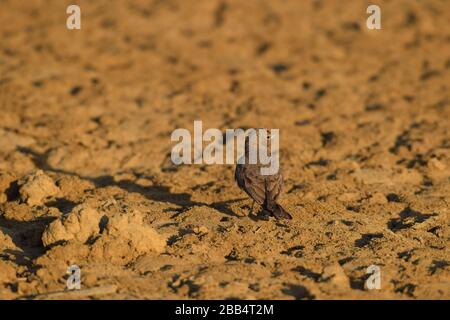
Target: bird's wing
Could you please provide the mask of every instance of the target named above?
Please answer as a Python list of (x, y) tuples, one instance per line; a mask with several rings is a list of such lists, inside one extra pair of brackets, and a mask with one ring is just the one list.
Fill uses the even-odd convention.
[(255, 200), (258, 204), (262, 205), (265, 200), (265, 184), (264, 177), (259, 173), (260, 168), (257, 166), (247, 165), (249, 166), (243, 166), (242, 173), (243, 182), (244, 188), (243, 188), (251, 198)]
[(281, 172), (278, 173), (274, 175), (270, 175), (266, 176), (266, 196), (268, 200), (268, 201), (272, 201), (275, 202), (281, 194), (283, 186), (283, 177)]

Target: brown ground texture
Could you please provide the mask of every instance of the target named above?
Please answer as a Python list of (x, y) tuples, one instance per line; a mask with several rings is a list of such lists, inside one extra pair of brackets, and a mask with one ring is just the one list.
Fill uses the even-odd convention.
[[(450, 2), (446, 0), (410, 1), (375, 1), (382, 9), (382, 31), (366, 29), (366, 1), (287, 0), (283, 1), (170, 0), (166, 1), (80, 1), (82, 30), (66, 29), (66, 8), (70, 1), (44, 0), (21, 1), (1, 0), (0, 11), (0, 298), (69, 299), (345, 299), (450, 299), (449, 240), (450, 150)], [(280, 202), (295, 217), (292, 221), (261, 220), (249, 214), (251, 200), (235, 185), (233, 165), (171, 165), (171, 132), (177, 128), (193, 129), (193, 120), (202, 120), (204, 128), (280, 128), (281, 160), (285, 176), (285, 190)], [(66, 292), (67, 268), (74, 263), (81, 268), (82, 290)], [(368, 290), (365, 285), (369, 265), (381, 267), (381, 290)]]

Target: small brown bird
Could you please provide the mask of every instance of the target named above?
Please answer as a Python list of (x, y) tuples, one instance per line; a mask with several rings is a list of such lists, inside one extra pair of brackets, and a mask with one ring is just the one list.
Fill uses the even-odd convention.
[[(262, 214), (265, 216), (273, 216), (278, 219), (292, 219), (292, 217), (277, 201), (282, 191), (283, 185), (283, 177), (281, 171), (281, 167), (275, 174), (265, 175), (261, 174), (261, 168), (266, 166), (259, 163), (259, 160), (254, 164), (249, 163), (250, 146), (254, 147), (259, 146), (255, 141), (260, 139), (260, 133), (258, 128), (254, 131), (247, 135), (245, 139), (245, 164), (237, 164), (235, 172), (235, 179), (240, 189), (244, 191), (254, 200), (252, 206), (251, 211), (253, 211), (254, 202), (257, 202), (263, 209)], [(268, 150), (271, 150), (271, 136), (269, 131), (267, 129), (267, 144)], [(251, 136), (256, 134), (257, 139), (250, 139)]]

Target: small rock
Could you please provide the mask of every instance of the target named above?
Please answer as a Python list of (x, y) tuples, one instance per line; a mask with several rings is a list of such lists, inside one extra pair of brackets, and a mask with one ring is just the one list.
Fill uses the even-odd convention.
[(377, 192), (373, 194), (369, 200), (370, 203), (373, 204), (386, 204), (388, 202), (386, 196), (383, 194), (379, 192)]
[(51, 223), (43, 233), (42, 240), (45, 247), (60, 241), (64, 241), (75, 240), (84, 243), (91, 237), (96, 235), (100, 232), (99, 227), (101, 216), (95, 209), (89, 207), (84, 204), (75, 207), (65, 218), (57, 220)]
[(350, 283), (349, 279), (340, 265), (336, 263), (325, 267), (322, 272), (321, 279), (324, 281), (329, 281), (333, 284), (339, 287), (348, 288)]
[(12, 262), (8, 261), (4, 261), (0, 260), (0, 271), (1, 269), (0, 276), (0, 285), (13, 281), (16, 279), (16, 267)]
[(432, 170), (435, 170), (442, 171), (446, 169), (446, 165), (442, 162), (436, 158), (433, 158), (428, 161), (428, 168)]
[(18, 182), (19, 188), (19, 193), (21, 201), (26, 203), (31, 206), (34, 205), (39, 205), (43, 204), (43, 200), (48, 197), (54, 196), (59, 192), (59, 188), (55, 185), (54, 181), (41, 170), (38, 171), (29, 175), (28, 175), (23, 178)]
[(8, 172), (2, 172), (4, 171), (0, 172), (0, 203), (4, 203), (8, 200), (8, 196), (7, 192), (11, 185), (16, 179), (14, 175)]
[(315, 194), (312, 192), (308, 192), (304, 195), (303, 199), (306, 201), (310, 201), (315, 200)]
[(69, 197), (78, 196), (82, 194), (86, 190), (95, 188), (94, 184), (90, 181), (82, 179), (76, 176), (72, 176), (64, 176), (57, 181), (57, 185), (61, 191), (61, 194), (65, 197)]
[[(0, 252), (2, 252), (6, 249), (11, 249), (16, 250), (17, 248), (13, 241), (13, 231), (9, 229), (2, 227), (0, 227)], [(2, 270), (1, 267), (0, 270)]]
[(9, 220), (22, 221), (30, 221), (35, 220), (36, 216), (31, 207), (23, 203), (20, 204), (16, 202), (9, 202), (4, 204), (3, 209), (4, 217)]
[(151, 226), (147, 225), (143, 222), (142, 214), (136, 213), (123, 215), (121, 214), (117, 214), (110, 218), (106, 226), (106, 233), (108, 236), (127, 243), (132, 249), (141, 254), (153, 251), (159, 253), (164, 251), (166, 244), (166, 239), (155, 231)]

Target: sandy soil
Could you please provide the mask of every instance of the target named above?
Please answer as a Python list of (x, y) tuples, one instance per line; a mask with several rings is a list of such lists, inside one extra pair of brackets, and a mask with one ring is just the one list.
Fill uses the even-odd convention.
[[(261, 1), (170, 0), (166, 1), (77, 1), (82, 11), (82, 31), (70, 31), (65, 28), (67, 0), (0, 0), (0, 299), (30, 298), (197, 299), (235, 298), (250, 299), (325, 299), (356, 298), (379, 299), (450, 299), (449, 209), (450, 181), (450, 2), (443, 0), (411, 1), (376, 1), (382, 8), (382, 31), (368, 31), (365, 26), (367, 1), (309, 0)], [(281, 128), (281, 159), (287, 181), (281, 203), (294, 215), (294, 221), (262, 221), (248, 215), (251, 202), (234, 184), (232, 165), (171, 165), (171, 131), (180, 127), (192, 130), (193, 120), (202, 120), (205, 128)], [(65, 293), (67, 268), (74, 263), (82, 268), (82, 291)], [(364, 285), (369, 265), (381, 266), (381, 290), (367, 290)]]

